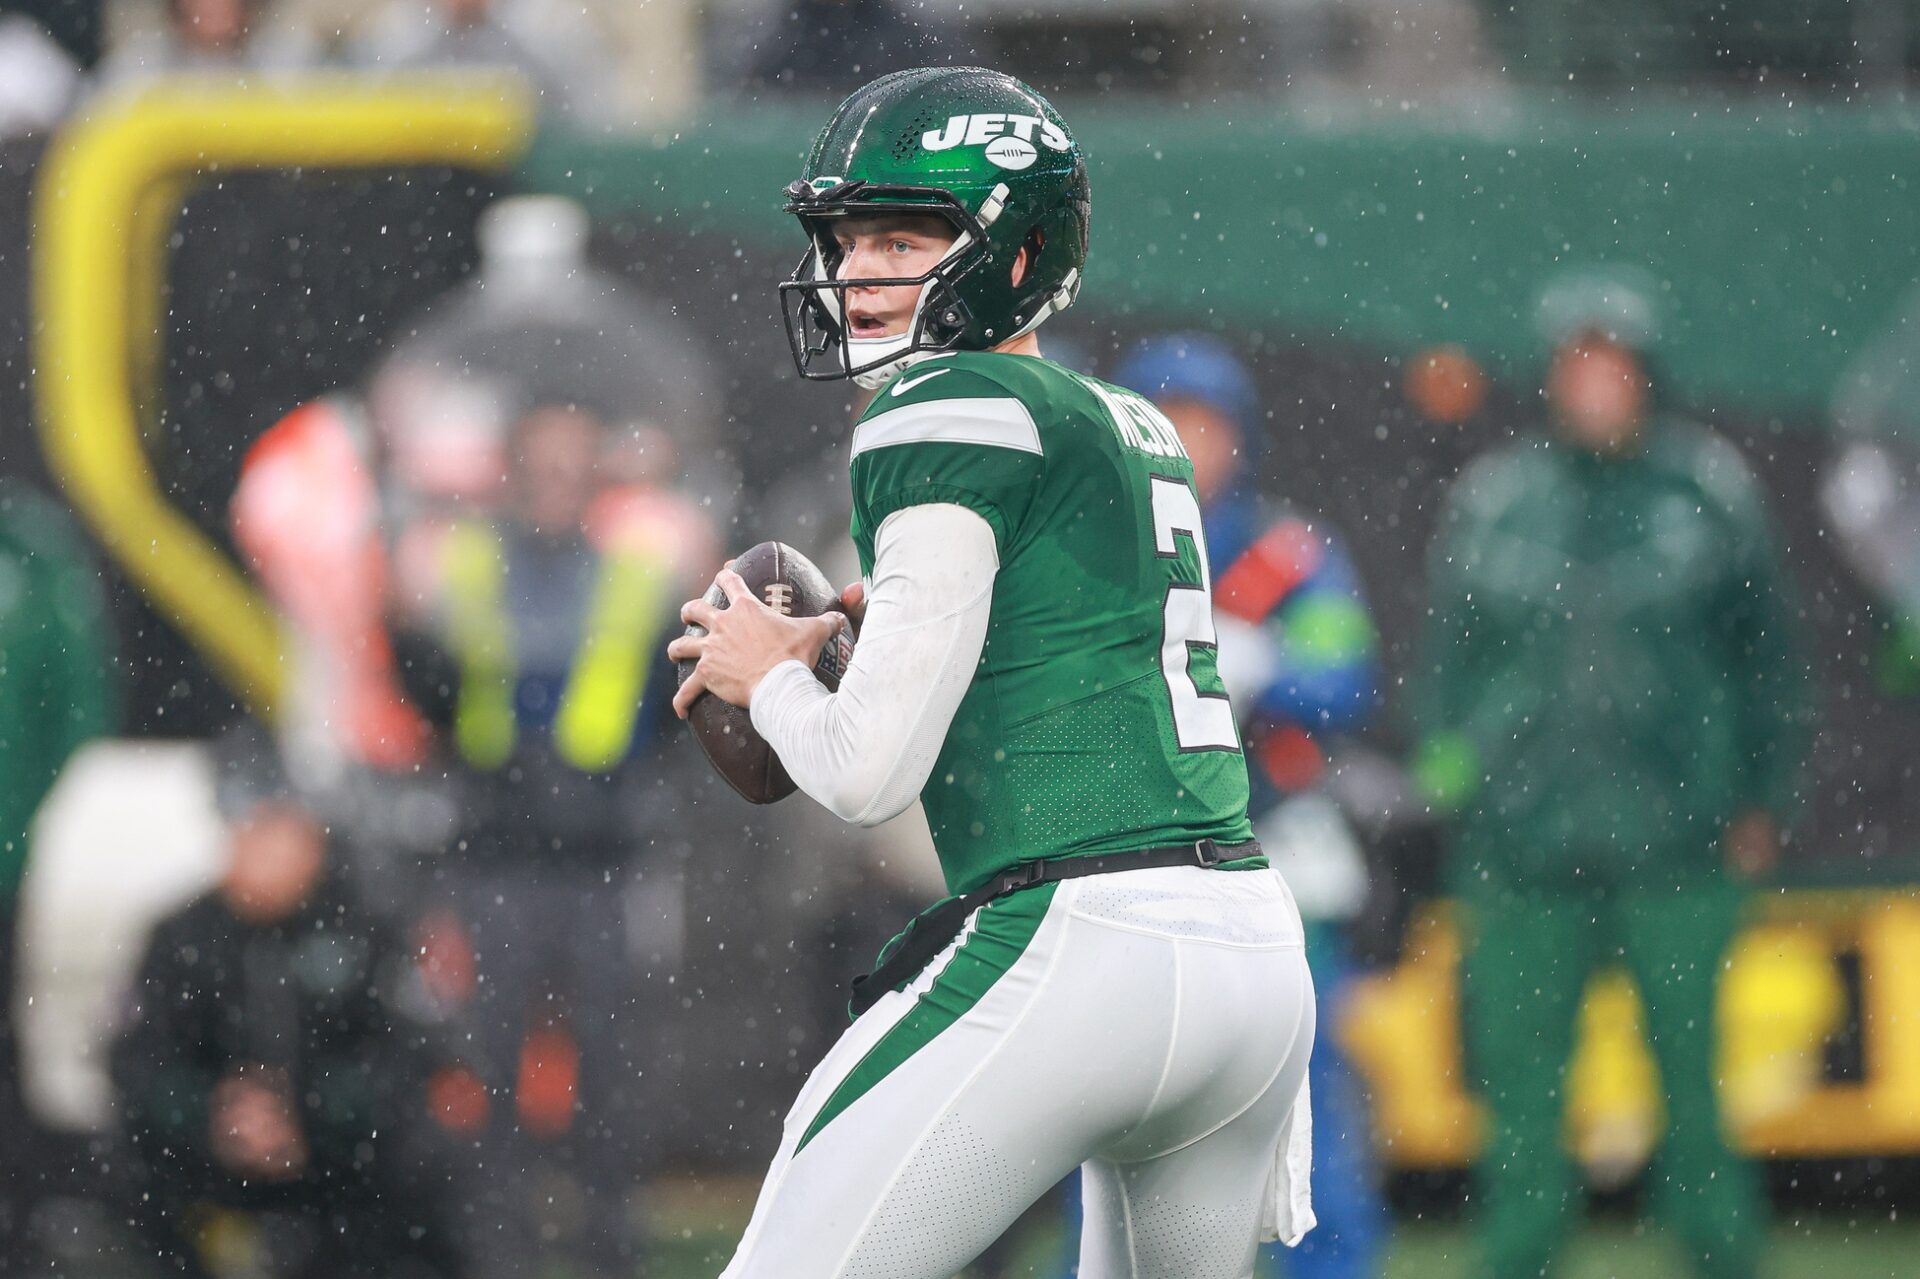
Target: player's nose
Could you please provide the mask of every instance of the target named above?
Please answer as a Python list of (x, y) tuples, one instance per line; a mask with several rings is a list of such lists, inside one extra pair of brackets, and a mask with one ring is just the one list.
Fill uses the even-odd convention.
[(842, 280), (851, 281), (880, 278), (881, 273), (877, 269), (876, 255), (863, 246), (855, 245), (846, 250), (842, 259), (839, 275)]

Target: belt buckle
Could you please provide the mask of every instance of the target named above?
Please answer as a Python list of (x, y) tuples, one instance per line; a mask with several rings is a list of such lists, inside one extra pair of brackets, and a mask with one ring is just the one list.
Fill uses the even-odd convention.
[(1229, 860), (1220, 846), (1211, 838), (1196, 841), (1193, 847), (1197, 863), (1204, 868), (1213, 868)]
[(1031, 887), (1043, 882), (1046, 872), (1046, 863), (1042, 859), (1020, 864), (1008, 874), (1007, 891), (1015, 891)]

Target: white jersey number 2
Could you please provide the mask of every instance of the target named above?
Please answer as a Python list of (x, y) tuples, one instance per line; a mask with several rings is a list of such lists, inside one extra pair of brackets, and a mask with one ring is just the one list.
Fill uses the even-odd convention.
[(1201, 691), (1192, 676), (1191, 665), (1195, 649), (1216, 649), (1218, 640), (1212, 611), (1210, 572), (1199, 504), (1192, 488), (1183, 480), (1154, 475), (1150, 478), (1153, 521), (1157, 555), (1164, 559), (1179, 556), (1178, 537), (1184, 535), (1193, 540), (1202, 579), (1197, 583), (1176, 580), (1169, 584), (1163, 607), (1163, 631), (1160, 659), (1163, 676), (1169, 691), (1176, 737), (1181, 751), (1240, 750), (1232, 707), (1224, 691)]

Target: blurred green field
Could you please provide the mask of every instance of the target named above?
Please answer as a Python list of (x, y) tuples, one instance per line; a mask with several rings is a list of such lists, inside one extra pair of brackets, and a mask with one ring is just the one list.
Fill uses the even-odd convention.
[[(1885, 1220), (1871, 1223), (1836, 1216), (1777, 1224), (1770, 1266), (1759, 1279), (1909, 1279), (1920, 1274), (1920, 1227)], [(1691, 1275), (1680, 1254), (1655, 1228), (1640, 1229), (1626, 1223), (1589, 1227), (1573, 1245), (1558, 1276), (1563, 1279), (1685, 1279)], [(1458, 1227), (1410, 1226), (1397, 1230), (1386, 1279), (1464, 1279), (1467, 1274), (1466, 1232)]]
[[(1886, 1216), (1871, 1220), (1825, 1214), (1815, 1218), (1777, 1223), (1768, 1265), (1754, 1279), (1920, 1279), (1920, 1226)], [(1626, 1221), (1606, 1221), (1589, 1227), (1575, 1241), (1556, 1279), (1692, 1279), (1679, 1254), (1655, 1229), (1639, 1229)], [(656, 1241), (633, 1272), (633, 1279), (712, 1279), (724, 1268), (743, 1224), (710, 1222), (702, 1226), (687, 1225)], [(1468, 1279), (1470, 1236), (1463, 1226), (1415, 1223), (1398, 1227), (1382, 1279)], [(1067, 1279), (1066, 1235), (1058, 1222), (1035, 1215), (1013, 1237), (995, 1264), (979, 1266), (956, 1279)], [(97, 1239), (61, 1239), (54, 1248), (60, 1259), (49, 1273), (69, 1279), (159, 1279), (159, 1272), (143, 1263), (129, 1266), (127, 1252), (94, 1247)], [(556, 1257), (534, 1279), (585, 1279), (585, 1274)], [(1284, 1279), (1265, 1270), (1259, 1279)]]
[[(1769, 1267), (1756, 1279), (1915, 1279), (1920, 1276), (1920, 1226), (1884, 1216), (1874, 1221), (1835, 1214), (1776, 1223)], [(1691, 1279), (1681, 1256), (1655, 1228), (1608, 1222), (1588, 1227), (1573, 1244), (1557, 1279)], [(1411, 1224), (1397, 1228), (1384, 1279), (1467, 1279), (1469, 1234), (1459, 1225)], [(1058, 1261), (1063, 1238), (1056, 1228), (1040, 1226), (1030, 1230), (999, 1268), (971, 1272), (963, 1279), (1064, 1279)], [(732, 1239), (691, 1237), (647, 1268), (648, 1279), (711, 1279), (724, 1265)]]
[[(1920, 1216), (1913, 1215), (1908, 1172), (1879, 1168), (1848, 1184), (1856, 1208), (1831, 1207), (1816, 1213), (1778, 1205), (1766, 1262), (1754, 1279), (1920, 1279)], [(636, 1217), (649, 1241), (622, 1279), (712, 1279), (725, 1268), (746, 1224), (758, 1185), (746, 1177), (691, 1177), (655, 1182)], [(1693, 1279), (1681, 1253), (1657, 1226), (1634, 1219), (1629, 1202), (1596, 1206), (1555, 1273), (1555, 1279)], [(42, 1238), (57, 1261), (50, 1274), (63, 1279), (160, 1279), (98, 1203), (63, 1199), (42, 1221)], [(1473, 1279), (1473, 1236), (1451, 1203), (1440, 1207), (1440, 1219), (1404, 1203), (1380, 1279)], [(956, 1279), (1068, 1279), (1071, 1256), (1062, 1200), (1050, 1196), (1029, 1210), (991, 1255)], [(588, 1279), (588, 1271), (570, 1263), (560, 1218), (555, 1253), (532, 1279)], [(225, 1270), (230, 1279), (259, 1279), (258, 1269)], [(562, 1219), (573, 1219), (563, 1192), (552, 1199)], [(1266, 1267), (1257, 1279), (1284, 1279), (1284, 1269)]]

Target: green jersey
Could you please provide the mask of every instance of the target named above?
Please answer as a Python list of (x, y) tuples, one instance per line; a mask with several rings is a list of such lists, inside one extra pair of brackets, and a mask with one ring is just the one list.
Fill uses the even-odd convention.
[(1209, 571), (1191, 465), (1170, 423), (1144, 398), (1033, 357), (961, 352), (912, 365), (876, 396), (855, 430), (852, 447), (853, 535), (864, 574), (872, 571), (876, 534), (888, 515), (915, 504), (952, 503), (977, 511), (993, 529), (999, 559), (984, 650), (921, 796), (950, 892), (966, 892), (1019, 862), (1214, 840), (1229, 843), (1250, 840), (1247, 776), (1233, 715), (1217, 673)]

